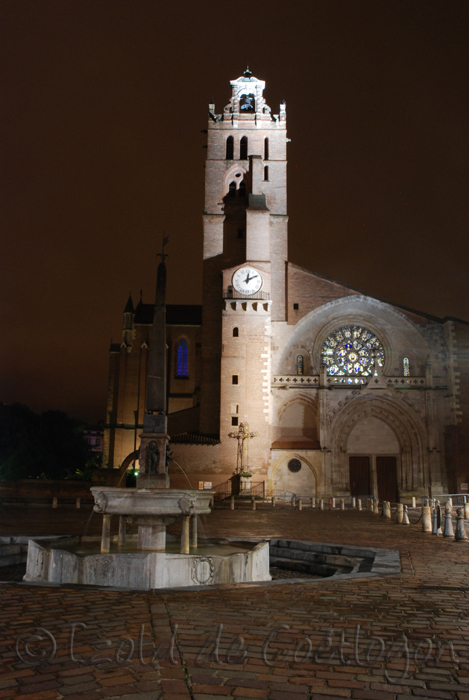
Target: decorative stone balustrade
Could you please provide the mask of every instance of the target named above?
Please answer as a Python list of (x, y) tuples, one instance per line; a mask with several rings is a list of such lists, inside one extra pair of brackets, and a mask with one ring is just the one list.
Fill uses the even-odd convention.
[[(272, 382), (272, 387), (280, 388), (284, 387), (299, 388), (303, 388), (307, 387), (316, 388), (320, 387), (320, 377), (317, 375), (298, 375), (274, 375)], [(347, 376), (326, 376), (326, 386), (335, 386), (339, 388), (349, 388), (352, 386), (366, 386), (371, 377), (355, 376)], [(386, 381), (389, 386), (401, 389), (414, 389), (426, 388), (427, 382), (425, 377), (387, 377)]]

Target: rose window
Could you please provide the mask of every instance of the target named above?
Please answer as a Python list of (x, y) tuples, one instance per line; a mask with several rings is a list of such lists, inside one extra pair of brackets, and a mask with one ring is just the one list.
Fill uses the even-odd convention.
[(360, 326), (346, 326), (337, 330), (329, 336), (323, 344), (322, 351), (322, 361), (327, 366), (327, 375), (338, 376), (344, 375), (367, 376), (372, 375), (374, 363), (374, 357), (377, 357), (379, 366), (384, 366), (384, 349), (376, 336), (365, 328)]

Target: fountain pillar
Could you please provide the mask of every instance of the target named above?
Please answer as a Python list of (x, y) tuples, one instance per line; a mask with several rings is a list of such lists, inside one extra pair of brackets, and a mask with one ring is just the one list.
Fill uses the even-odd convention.
[(101, 553), (110, 553), (110, 535), (111, 515), (107, 514), (103, 514), (102, 532), (101, 545)]
[(198, 517), (196, 514), (191, 516), (190, 523), (191, 523), (190, 534), (190, 547), (198, 547)]
[(135, 519), (138, 524), (138, 533), (137, 548), (140, 550), (164, 551), (166, 546), (166, 529), (167, 525), (176, 519), (173, 517), (166, 517), (150, 516)]
[(189, 554), (190, 548), (190, 523), (191, 515), (184, 515), (182, 524), (181, 541), (181, 553), (185, 554)]
[(124, 546), (126, 541), (126, 516), (124, 515), (119, 515), (119, 521), (118, 542), (118, 546)]

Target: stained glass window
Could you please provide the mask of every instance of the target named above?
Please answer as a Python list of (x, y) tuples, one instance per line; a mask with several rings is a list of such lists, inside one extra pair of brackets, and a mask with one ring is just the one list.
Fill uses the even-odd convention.
[(410, 365), (409, 358), (405, 357), (403, 359), (403, 370), (404, 376), (410, 376)]
[(338, 376), (370, 376), (373, 371), (375, 355), (381, 368), (384, 364), (384, 350), (379, 340), (372, 332), (361, 326), (345, 326), (337, 330), (329, 336), (323, 344), (322, 353), (322, 361), (327, 366), (327, 375)]
[(177, 344), (177, 371), (176, 373), (178, 377), (184, 377), (188, 376), (188, 343), (186, 339), (181, 339)]
[(296, 363), (297, 375), (303, 375), (304, 371), (304, 360), (303, 355), (298, 355), (296, 359)]

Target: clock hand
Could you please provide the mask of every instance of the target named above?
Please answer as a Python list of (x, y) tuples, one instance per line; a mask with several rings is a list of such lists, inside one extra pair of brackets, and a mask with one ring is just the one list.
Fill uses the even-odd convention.
[(248, 278), (246, 280), (246, 285), (250, 281), (256, 277), (258, 277), (258, 275), (256, 274), (249, 277), (248, 275)]

